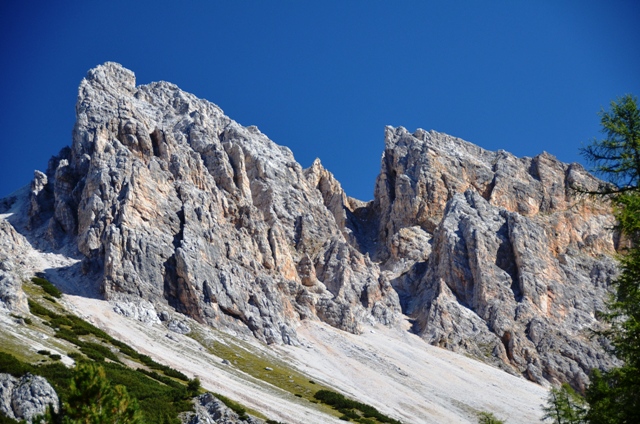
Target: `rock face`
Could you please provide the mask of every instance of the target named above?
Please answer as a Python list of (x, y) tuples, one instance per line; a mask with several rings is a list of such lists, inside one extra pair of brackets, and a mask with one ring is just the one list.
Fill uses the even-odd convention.
[(30, 423), (33, 418), (46, 412), (49, 405), (53, 406), (55, 412), (58, 412), (59, 401), (56, 392), (47, 381), (44, 377), (27, 374), (18, 379), (8, 374), (0, 374), (0, 413), (10, 418), (17, 420), (25, 420)]
[(22, 270), (23, 268), (19, 262), (24, 259), (24, 246), (26, 242), (7, 221), (2, 219), (0, 222), (0, 308), (10, 312), (26, 314), (29, 311), (26, 296), (22, 289)]
[[(402, 311), (414, 319), (416, 332), (433, 344), (474, 355), (540, 383), (567, 381), (581, 390), (592, 367), (607, 367), (612, 363), (597, 341), (589, 339), (587, 331), (598, 327), (597, 312), (603, 310), (609, 281), (616, 275), (614, 222), (608, 205), (578, 196), (570, 187), (596, 188), (598, 181), (577, 164), (563, 164), (546, 152), (534, 158), (518, 158), (504, 151), (491, 152), (448, 135), (420, 130), (412, 134), (401, 128), (386, 128), (386, 144), (373, 201), (366, 203), (348, 197), (332, 174), (318, 161), (304, 171), (287, 148), (276, 145), (255, 127), (241, 127), (214, 105), (165, 82), (136, 86), (133, 73), (111, 62), (91, 70), (80, 84), (72, 145), (50, 161), (47, 173), (36, 172), (25, 206), (23, 230), (53, 251), (71, 246), (80, 252), (82, 272), (97, 279), (102, 296), (114, 302), (117, 311), (150, 323), (169, 320), (169, 307), (204, 323), (252, 335), (268, 343), (297, 343), (295, 327), (301, 319), (318, 319), (356, 334), (364, 323), (394, 324)], [(189, 331), (175, 324), (174, 331)]]
[(225, 404), (210, 393), (206, 393), (195, 398), (195, 413), (190, 415), (182, 420), (187, 424), (263, 424), (265, 421), (249, 416), (241, 418), (238, 414), (226, 406)]
[[(80, 84), (72, 146), (51, 160), (47, 174), (37, 174), (31, 190), (29, 227), (40, 228), (53, 247), (73, 242), (84, 256), (83, 269), (100, 275), (100, 288), (105, 298), (122, 302), (144, 299), (161, 308), (167, 304), (201, 322), (251, 333), (267, 342), (296, 343), (295, 326), (299, 319), (318, 317), (336, 327), (356, 333), (363, 322), (394, 323), (400, 310), (397, 295), (374, 263), (348, 243), (335, 215), (340, 204), (324, 197), (318, 188), (326, 179), (305, 173), (288, 149), (274, 144), (255, 127), (244, 128), (224, 115), (218, 107), (164, 82), (136, 87), (133, 73), (112, 62), (91, 70)], [(314, 173), (327, 174), (318, 163)]]
[(381, 172), (376, 184), (376, 198), (369, 207), (379, 226), (377, 248), (373, 253), (399, 292), (405, 312), (415, 318), (415, 330), (432, 344), (486, 358), (509, 371), (523, 375), (535, 381), (568, 382), (580, 389), (584, 388), (590, 369), (612, 364), (596, 340), (590, 340), (588, 330), (599, 327), (595, 314), (603, 310), (608, 284), (617, 271), (611, 256), (615, 251), (614, 222), (608, 205), (580, 197), (571, 187), (597, 188), (598, 181), (577, 164), (566, 165), (545, 152), (534, 158), (517, 158), (503, 151), (491, 152), (447, 135), (419, 130), (412, 135), (402, 128), (388, 128)]

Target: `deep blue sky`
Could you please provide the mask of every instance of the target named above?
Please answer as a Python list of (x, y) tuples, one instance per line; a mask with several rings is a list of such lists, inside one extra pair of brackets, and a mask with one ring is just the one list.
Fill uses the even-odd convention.
[(349, 195), (370, 200), (380, 163), (385, 125), (431, 129), (455, 135), (491, 150), (505, 149), (519, 156), (533, 156), (545, 150), (568, 162), (579, 161), (578, 148), (600, 134), (597, 112), (615, 98), (626, 93), (640, 94), (640, 6), (637, 1), (374, 1), (86, 1), (33, 1), (7, 0), (0, 2), (0, 148), (0, 197), (30, 182), (34, 169), (45, 170), (49, 158), (71, 142), (77, 86), (89, 69), (106, 61), (117, 61), (136, 73), (138, 84), (165, 79), (220, 106), (231, 118), (244, 125), (256, 125), (276, 143), (287, 145), (305, 168), (317, 157), (341, 182)]

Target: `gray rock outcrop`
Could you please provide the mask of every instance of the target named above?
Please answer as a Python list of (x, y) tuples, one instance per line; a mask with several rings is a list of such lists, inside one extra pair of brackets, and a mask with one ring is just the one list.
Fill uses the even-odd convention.
[(34, 417), (45, 414), (49, 406), (52, 405), (55, 412), (58, 412), (59, 400), (55, 391), (44, 377), (27, 374), (18, 379), (8, 374), (0, 374), (0, 413), (10, 418), (17, 420), (24, 420), (30, 423)]
[(26, 242), (22, 236), (16, 232), (14, 228), (5, 220), (0, 219), (0, 310), (16, 313), (25, 314), (29, 312), (26, 295), (22, 289), (22, 282), (24, 266), (20, 262), (25, 260), (24, 254)]
[(206, 393), (197, 397), (194, 402), (195, 408), (195, 413), (190, 414), (182, 420), (187, 424), (264, 424), (263, 420), (250, 416), (241, 417), (235, 412), (229, 408), (220, 400), (210, 393)]

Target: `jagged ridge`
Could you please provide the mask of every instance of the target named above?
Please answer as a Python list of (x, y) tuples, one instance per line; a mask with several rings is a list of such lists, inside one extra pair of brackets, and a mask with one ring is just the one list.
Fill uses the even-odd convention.
[(382, 166), (370, 212), (378, 224), (378, 247), (374, 255), (400, 295), (405, 313), (415, 318), (415, 331), (431, 343), (487, 359), (509, 371), (539, 382), (569, 382), (578, 389), (584, 389), (591, 369), (609, 366), (613, 363), (597, 340), (591, 338), (590, 330), (601, 327), (595, 316), (603, 310), (609, 282), (616, 275), (614, 222), (609, 205), (580, 195), (571, 187), (596, 188), (600, 182), (577, 164), (563, 164), (547, 152), (532, 158), (518, 158), (504, 151), (490, 152), (462, 140), (432, 131), (417, 130), (413, 135), (404, 129), (388, 127)]
[(359, 333), (363, 324), (375, 321), (390, 325), (397, 321), (400, 307), (415, 320), (415, 330), (432, 343), (477, 355), (540, 383), (568, 381), (582, 389), (590, 369), (612, 364), (596, 341), (588, 339), (586, 331), (599, 325), (594, 314), (602, 309), (608, 283), (615, 274), (613, 220), (608, 205), (582, 201), (570, 188), (575, 183), (588, 188), (599, 183), (578, 164), (564, 165), (546, 152), (534, 158), (517, 158), (504, 151), (489, 152), (464, 141), (440, 133), (389, 127), (374, 199), (369, 204), (348, 197), (333, 176), (318, 161), (304, 171), (289, 150), (273, 143), (255, 127), (243, 127), (224, 115), (218, 107), (164, 82), (136, 86), (133, 73), (111, 62), (91, 70), (80, 86), (72, 145), (51, 160), (46, 174), (37, 172), (30, 192), (27, 223), (14, 218), (14, 226), (52, 250), (77, 247), (80, 261), (74, 270), (94, 279), (104, 297), (125, 305), (119, 309), (138, 316), (154, 316), (169, 306), (201, 322), (251, 334), (267, 342), (297, 343), (295, 327), (301, 319), (319, 319), (344, 330)]
[(295, 327), (300, 319), (317, 317), (345, 331), (357, 332), (365, 321), (393, 323), (399, 310), (397, 296), (376, 265), (349, 244), (319, 192), (287, 149), (274, 144), (255, 127), (244, 128), (224, 115), (218, 107), (164, 82), (136, 87), (133, 73), (112, 62), (91, 70), (80, 85), (73, 144), (52, 161), (46, 174), (33, 189), (30, 227), (46, 226), (45, 236), (53, 246), (77, 242), (85, 270), (98, 274), (101, 292), (108, 299), (123, 301), (149, 300), (159, 308), (166, 304), (199, 321), (250, 332), (266, 342), (296, 343)]

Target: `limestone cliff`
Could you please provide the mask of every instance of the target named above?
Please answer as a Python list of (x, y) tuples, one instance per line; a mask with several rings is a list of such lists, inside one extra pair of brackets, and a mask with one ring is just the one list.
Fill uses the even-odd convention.
[(9, 312), (24, 313), (28, 312), (28, 308), (27, 297), (22, 289), (22, 280), (27, 277), (24, 272), (24, 266), (26, 246), (27, 242), (6, 220), (0, 219), (0, 310), (5, 310)]
[[(578, 164), (563, 164), (546, 152), (534, 158), (517, 158), (504, 151), (492, 152), (440, 133), (389, 127), (374, 199), (367, 203), (348, 197), (334, 176), (317, 161), (304, 171), (287, 148), (275, 144), (255, 127), (244, 127), (225, 116), (221, 109), (166, 82), (136, 86), (133, 73), (112, 62), (91, 70), (80, 84), (72, 144), (51, 160), (46, 173), (36, 172), (25, 201), (10, 199), (0, 202), (0, 214), (11, 208), (13, 227), (0, 221), (0, 242), (17, 238), (16, 228), (41, 250), (74, 254), (73, 273), (114, 303), (118, 312), (156, 322), (170, 307), (203, 323), (254, 336), (268, 343), (297, 343), (296, 328), (301, 319), (317, 319), (357, 334), (365, 323), (395, 324), (402, 311), (414, 320), (414, 330), (431, 343), (482, 358), (540, 383), (570, 381), (576, 388), (584, 388), (590, 368), (609, 366), (612, 362), (588, 331), (598, 327), (597, 312), (603, 310), (609, 282), (616, 274), (614, 221), (607, 204), (578, 196), (571, 186), (596, 187), (599, 183)], [(0, 301), (15, 308), (25, 308), (9, 263), (0, 268)]]
[(255, 127), (243, 127), (224, 115), (221, 109), (164, 81), (136, 87), (134, 73), (112, 62), (91, 70), (80, 85), (76, 109), (77, 118), (71, 146), (51, 161), (47, 174), (37, 174), (30, 200), (30, 228), (46, 227), (45, 236), (53, 246), (74, 242), (83, 256), (84, 271), (98, 273), (101, 292), (108, 299), (127, 301), (146, 300), (162, 308), (165, 303), (201, 322), (251, 332), (263, 341), (295, 343), (297, 320), (318, 317), (339, 328), (356, 333), (363, 322), (393, 323), (399, 311), (398, 297), (374, 263), (347, 242), (333, 212), (317, 188), (318, 178), (306, 175), (287, 148), (276, 145)]
[(535, 381), (570, 382), (577, 388), (584, 388), (590, 369), (612, 364), (598, 342), (589, 331), (598, 328), (597, 313), (603, 311), (608, 285), (617, 270), (612, 256), (615, 251), (614, 219), (607, 204), (579, 195), (572, 187), (596, 188), (599, 182), (578, 164), (564, 164), (545, 152), (532, 158), (517, 158), (504, 151), (490, 152), (459, 139), (438, 133), (419, 130), (412, 135), (403, 128), (387, 128), (386, 146), (370, 212), (378, 226), (378, 242), (374, 254), (401, 297), (404, 311), (415, 319), (415, 330), (433, 344), (487, 358), (511, 372), (522, 374)]

